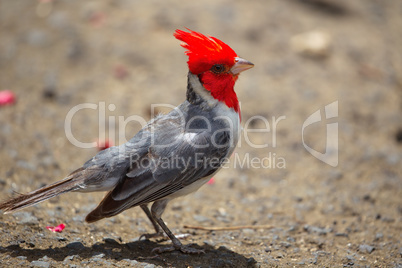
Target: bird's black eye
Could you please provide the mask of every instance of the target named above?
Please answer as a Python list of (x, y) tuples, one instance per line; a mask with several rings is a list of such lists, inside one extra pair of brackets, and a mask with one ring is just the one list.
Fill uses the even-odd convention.
[(224, 65), (220, 64), (216, 64), (212, 66), (211, 71), (217, 74), (224, 72), (225, 68)]

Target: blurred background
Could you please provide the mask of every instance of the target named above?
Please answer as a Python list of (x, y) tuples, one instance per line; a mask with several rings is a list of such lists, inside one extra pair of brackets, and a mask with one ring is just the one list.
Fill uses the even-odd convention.
[[(401, 265), (402, 177), (402, 1), (363, 0), (349, 1), (344, 0), (166, 1), (25, 1), (0, 1), (0, 192), (3, 199), (15, 192), (26, 192), (60, 179), (97, 153), (99, 148), (79, 148), (66, 139), (65, 120), (71, 108), (84, 103), (97, 104), (97, 109), (82, 109), (72, 117), (72, 133), (79, 141), (90, 143), (105, 139), (116, 145), (133, 136), (142, 126), (135, 121), (120, 122), (135, 114), (149, 120), (152, 114), (151, 104), (169, 104), (175, 106), (185, 100), (187, 61), (184, 50), (173, 36), (175, 30), (188, 28), (220, 39), (232, 47), (238, 55), (254, 63), (254, 68), (242, 74), (235, 87), (241, 104), (243, 126), (249, 129), (267, 129), (267, 121), (271, 131), (250, 133), (242, 138), (230, 165), (216, 176), (214, 182), (201, 188), (197, 193), (173, 202), (165, 213), (165, 219), (175, 232), (189, 232), (193, 234), (187, 242), (209, 247), (204, 257), (168, 256), (163, 260), (139, 259), (151, 245), (141, 244), (144, 249), (120, 247), (120, 255), (97, 248), (106, 255), (97, 265), (125, 266), (123, 258), (163, 266), (196, 265), (218, 267), (241, 267), (249, 265), (327, 265), (331, 266), (376, 265), (387, 267)], [(105, 236), (125, 245), (152, 228), (138, 208), (92, 225), (83, 224), (84, 217), (102, 198), (103, 193), (86, 195), (72, 193), (14, 215), (0, 215), (0, 260), (10, 265), (27, 264), (52, 254), (45, 262), (59, 266), (70, 253), (64, 245), (78, 241), (85, 245), (78, 257), (67, 262), (75, 265), (92, 260), (93, 244), (105, 245)], [(315, 158), (305, 149), (306, 145), (321, 153), (326, 153), (327, 123), (338, 123), (338, 146), (327, 149), (339, 157), (335, 168)], [(233, 231), (211, 232), (184, 229), (185, 224), (205, 226), (256, 226)], [(66, 222), (65, 240), (54, 240), (43, 226)], [(322, 121), (305, 128), (303, 144), (302, 127), (306, 119), (316, 111), (321, 111)], [(338, 101), (338, 117), (325, 120), (324, 106)], [(248, 157), (265, 161), (264, 166), (236, 165)], [(19, 254), (11, 246), (19, 239), (30, 242), (17, 243)], [(106, 121), (100, 119), (104, 102)], [(46, 251), (52, 247), (58, 247), (54, 253)]]

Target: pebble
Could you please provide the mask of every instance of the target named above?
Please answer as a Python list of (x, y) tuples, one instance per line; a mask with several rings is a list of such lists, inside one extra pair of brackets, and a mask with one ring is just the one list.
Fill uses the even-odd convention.
[(18, 160), (16, 163), (17, 167), (28, 170), (33, 171), (37, 169), (37, 166), (34, 164), (24, 160)]
[(153, 264), (148, 264), (143, 267), (145, 268), (153, 268), (157, 267)]
[(36, 267), (41, 267), (46, 268), (50, 267), (50, 262), (40, 261), (32, 261), (31, 264), (31, 266)]
[(66, 241), (68, 240), (64, 237), (58, 237), (60, 236), (54, 238), (58, 241)]
[(277, 252), (276, 254), (276, 258), (284, 258), (284, 254), (281, 252)]
[(383, 234), (381, 233), (376, 233), (375, 237), (375, 241), (381, 240), (383, 238)]
[(80, 242), (73, 242), (68, 244), (67, 243), (66, 248), (70, 249), (79, 250), (83, 249), (86, 247)]
[(201, 215), (197, 215), (197, 214), (193, 216), (194, 220), (196, 220), (196, 221), (201, 223), (203, 222), (207, 222), (212, 220), (207, 217)]
[(93, 258), (102, 258), (106, 255), (103, 253), (98, 254), (91, 257)]
[(59, 30), (67, 30), (67, 29), (69, 26), (69, 19), (67, 15), (67, 14), (64, 13), (59, 11), (52, 12), (49, 16), (47, 21), (51, 27), (52, 27)]
[(346, 255), (345, 258), (349, 261), (355, 261), (355, 259), (353, 255)]
[(391, 223), (395, 221), (395, 219), (385, 216), (384, 218), (383, 216), (381, 220), (384, 222)]
[(314, 226), (305, 225), (304, 228), (304, 230), (310, 233), (318, 233), (320, 235), (325, 235), (333, 231), (332, 230), (331, 228), (325, 228)]
[(123, 259), (123, 261), (128, 262), (131, 266), (135, 266), (138, 265), (138, 261), (134, 260), (127, 259)]
[(37, 217), (34, 216), (32, 212), (17, 212), (12, 215), (15, 217), (19, 224), (38, 224), (38, 220)]
[(363, 253), (369, 253), (369, 254), (373, 252), (375, 249), (375, 247), (365, 244), (363, 244), (359, 246), (359, 251)]
[(335, 236), (342, 237), (348, 237), (348, 234), (346, 233), (335, 233)]
[(210, 240), (205, 240), (202, 242), (206, 245), (209, 245), (213, 247), (215, 247), (216, 243), (214, 241)]
[(296, 241), (295, 238), (291, 237), (288, 237), (285, 239), (289, 242), (295, 242)]
[(299, 54), (311, 57), (317, 58), (321, 58), (329, 56), (332, 39), (329, 33), (324, 31), (319, 30), (315, 30), (296, 35), (296, 36), (292, 37), (291, 41), (291, 45), (294, 51)]
[(63, 263), (68, 263), (66, 262), (72, 261), (76, 258), (80, 256), (77, 255), (72, 255), (65, 257), (63, 261)]
[(45, 32), (40, 30), (32, 30), (30, 31), (29, 31), (26, 37), (27, 43), (32, 46), (39, 47), (43, 47), (47, 42), (48, 44), (49, 37), (48, 33)]
[(48, 256), (45, 255), (45, 256), (37, 260), (40, 261), (45, 261), (45, 262), (50, 260)]
[(247, 266), (250, 267), (251, 267), (257, 264), (257, 261), (252, 257), (251, 257), (247, 259)]
[(242, 232), (247, 235), (251, 235), (255, 233), (255, 230), (248, 228), (244, 228), (246, 229), (242, 229)]
[[(115, 239), (108, 237), (104, 237), (103, 240), (105, 243), (114, 244), (119, 244)], [(122, 238), (118, 239), (121, 240), (121, 239)]]
[(80, 216), (75, 216), (71, 219), (74, 221), (77, 222), (83, 222), (85, 218), (84, 217), (83, 215), (78, 215)]

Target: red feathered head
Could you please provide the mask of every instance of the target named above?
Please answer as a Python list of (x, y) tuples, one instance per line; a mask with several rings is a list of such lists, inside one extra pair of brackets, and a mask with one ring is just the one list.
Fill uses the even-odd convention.
[(188, 62), (188, 66), (191, 73), (195, 74), (199, 74), (204, 72), (210, 69), (213, 65), (217, 63), (226, 65), (232, 67), (235, 63), (235, 59), (237, 55), (233, 49), (226, 44), (220, 40), (214, 37), (206, 36), (202, 34), (188, 29), (191, 32), (187, 32), (180, 30), (176, 30), (174, 34), (175, 37), (183, 42), (181, 46), (187, 49), (186, 54), (189, 58)]

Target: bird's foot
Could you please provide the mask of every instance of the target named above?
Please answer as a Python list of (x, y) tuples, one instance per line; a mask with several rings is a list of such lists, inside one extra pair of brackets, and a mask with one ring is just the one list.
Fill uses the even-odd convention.
[[(166, 236), (164, 232), (161, 231), (161, 232), (154, 233), (142, 234), (139, 238), (138, 240), (146, 239), (145, 240), (153, 238), (163, 241), (169, 240), (169, 237)], [(184, 239), (191, 235), (189, 234), (178, 234), (177, 236), (176, 234), (176, 238), (180, 239)]]
[(152, 252), (152, 253), (159, 254), (167, 252), (171, 252), (177, 250), (181, 251), (182, 253), (189, 254), (202, 254), (206, 252), (203, 250), (196, 249), (192, 247), (184, 245), (170, 245), (172, 246), (158, 247), (153, 249)]
[(143, 239), (147, 240), (153, 238), (167, 240), (169, 239), (162, 231), (160, 232), (152, 233), (142, 234), (139, 238), (138, 240), (142, 240)]

